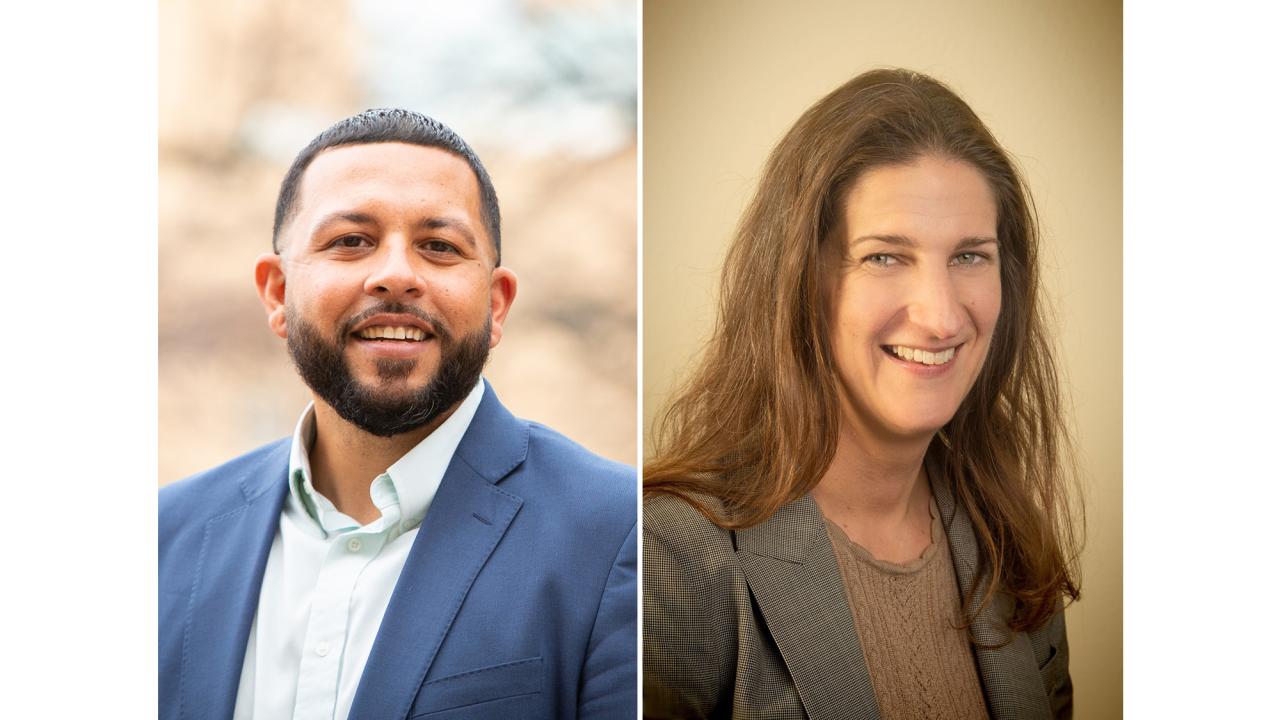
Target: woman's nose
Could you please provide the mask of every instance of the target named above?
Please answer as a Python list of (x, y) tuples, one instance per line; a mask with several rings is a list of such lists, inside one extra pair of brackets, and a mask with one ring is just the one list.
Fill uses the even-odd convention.
[(911, 322), (925, 331), (932, 339), (945, 340), (961, 334), (967, 323), (966, 312), (954, 282), (945, 270), (941, 272), (931, 272), (920, 278), (913, 294), (913, 298), (908, 308), (908, 316)]

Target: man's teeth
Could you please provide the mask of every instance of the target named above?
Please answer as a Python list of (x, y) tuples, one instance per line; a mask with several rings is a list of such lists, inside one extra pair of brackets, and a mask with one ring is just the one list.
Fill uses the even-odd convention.
[(956, 348), (950, 348), (936, 353), (903, 346), (892, 346), (892, 352), (902, 359), (928, 365), (940, 365), (949, 362), (955, 355)]
[(425, 339), (426, 334), (423, 330), (412, 327), (375, 326), (363, 329), (359, 333), (360, 337), (366, 339), (391, 339), (421, 341)]

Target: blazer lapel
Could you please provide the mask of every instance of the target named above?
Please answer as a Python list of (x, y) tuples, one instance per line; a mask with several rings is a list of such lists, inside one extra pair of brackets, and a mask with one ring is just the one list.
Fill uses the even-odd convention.
[(484, 397), (447, 470), (416, 537), (381, 624), (355, 696), (349, 718), (404, 718), (473, 582), (521, 507), (523, 500), (495, 485), (524, 460), (527, 450), (528, 426), (509, 415), (487, 385)]
[[(1051, 713), (1031, 641), (1027, 633), (1015, 633), (1010, 641), (1010, 633), (1004, 621), (1012, 610), (1011, 599), (1006, 593), (998, 592), (987, 606), (977, 614), (972, 627), (973, 636), (979, 645), (989, 648), (975, 647), (977, 665), (993, 720), (1021, 720), (1027, 718), (1051, 718)], [(979, 589), (985, 587), (988, 576), (986, 571), (979, 577), (977, 570), (978, 546), (974, 529), (966, 510), (955, 501), (937, 463), (933, 463), (929, 468), (934, 496), (945, 526), (957, 577), (962, 594), (967, 594), (977, 581)], [(970, 610), (976, 607), (981, 598), (981, 591), (971, 601)]]
[(809, 718), (850, 718), (878, 720), (879, 711), (838, 568), (819, 509), (809, 495), (782, 508), (764, 523), (736, 532), (739, 561), (760, 611), (795, 683)]
[(250, 629), (256, 610), (266, 562), (278, 525), (282, 504), (286, 494), (289, 443), (285, 442), (265, 456), (262, 462), (239, 479), (244, 504), (207, 521), (185, 627), (184, 647), (200, 648), (198, 652), (185, 653), (180, 684), (180, 705), (185, 717), (223, 718), (232, 716)]

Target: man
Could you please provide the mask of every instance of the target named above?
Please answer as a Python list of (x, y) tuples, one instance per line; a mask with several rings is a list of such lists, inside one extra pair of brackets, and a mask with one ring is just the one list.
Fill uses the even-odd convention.
[(480, 376), (489, 350), (498, 345), (516, 290), (516, 276), (500, 264), (500, 223), (496, 195), (481, 162), (459, 137), (434, 119), (402, 110), (371, 110), (333, 125), (302, 151), (284, 179), (277, 205), (272, 249), (255, 264), (256, 285), (272, 331), (282, 338), (313, 398), (292, 436), (160, 491), (160, 716), (164, 718), (406, 718), (440, 713), (452, 717), (634, 717), (636, 710), (636, 486), (634, 469), (598, 458), (547, 428), (513, 418)]

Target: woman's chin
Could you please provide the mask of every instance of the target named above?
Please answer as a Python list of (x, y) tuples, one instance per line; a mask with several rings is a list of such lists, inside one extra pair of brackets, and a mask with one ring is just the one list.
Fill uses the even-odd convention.
[(949, 422), (954, 415), (954, 409), (944, 408), (933, 412), (925, 413), (915, 413), (899, 417), (889, 418), (883, 423), (888, 435), (898, 437), (905, 440), (931, 438)]

